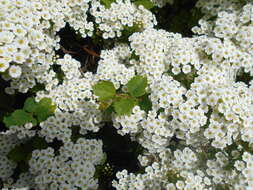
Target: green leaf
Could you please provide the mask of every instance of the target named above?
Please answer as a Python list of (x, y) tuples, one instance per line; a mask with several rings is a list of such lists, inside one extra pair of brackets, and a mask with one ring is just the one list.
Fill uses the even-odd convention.
[(162, 113), (166, 110), (163, 108), (159, 108), (157, 112), (158, 112), (158, 114)]
[(128, 92), (132, 95), (132, 96), (137, 97), (144, 95), (146, 93), (145, 89), (147, 86), (147, 78), (139, 75), (135, 76), (127, 83)]
[(112, 104), (106, 108), (103, 113), (106, 114), (110, 115), (114, 110)]
[(32, 139), (32, 145), (34, 149), (39, 149), (39, 150), (47, 148), (48, 146), (47, 142), (44, 140), (44, 138), (36, 136)]
[(95, 86), (94, 84), (93, 89), (95, 95), (98, 96), (100, 101), (105, 101), (110, 99), (114, 97), (116, 93), (116, 90), (112, 82), (106, 81), (102, 81), (98, 82)]
[(54, 105), (53, 104), (51, 99), (49, 98), (43, 98), (38, 102), (37, 103), (33, 97), (31, 97), (27, 99), (24, 104), (24, 108), (23, 109), (31, 113), (32, 113), (37, 116), (38, 121), (40, 122), (45, 120), (54, 113), (56, 106)]
[(42, 99), (38, 102), (34, 111), (34, 114), (37, 116), (38, 122), (41, 122), (45, 120), (50, 116), (53, 115), (56, 107), (52, 102), (53, 101), (49, 98), (44, 98)]
[(3, 121), (6, 127), (8, 127), (16, 125), (16, 124), (12, 117), (11, 116), (11, 115), (7, 116), (4, 116)]
[(111, 4), (116, 1), (114, 0), (100, 0), (101, 4), (105, 6), (105, 8), (108, 8), (106, 9), (110, 8)]
[(30, 113), (25, 112), (24, 110), (18, 109), (19, 110), (15, 110), (11, 115), (7, 116), (4, 117), (3, 122), (5, 123), (6, 127), (8, 127), (16, 125), (23, 125), (27, 123), (32, 122), (35, 126), (37, 123), (37, 122)]
[(95, 166), (95, 172), (93, 178), (95, 179), (99, 179), (99, 178), (102, 174), (102, 170), (104, 169), (104, 165), (99, 165), (101, 164)]
[(113, 104), (114, 109), (117, 114), (120, 115), (131, 114), (133, 108), (136, 104), (137, 103), (133, 98), (127, 97), (129, 98), (120, 98), (116, 100)]
[(147, 114), (152, 108), (152, 104), (149, 98), (148, 99), (148, 94), (144, 95), (142, 98), (141, 96), (141, 101), (139, 101), (139, 105), (141, 109), (145, 111)]
[(30, 92), (34, 94), (38, 93), (37, 92), (45, 89), (45, 85), (43, 84), (37, 83), (39, 84), (36, 84), (33, 88), (29, 89)]
[(37, 124), (37, 121), (34, 117), (33, 119), (32, 117), (31, 122), (33, 125), (34, 126), (38, 125)]
[(153, 3), (149, 0), (138, 0), (133, 3), (137, 6), (142, 5), (147, 9), (148, 9), (148, 10), (153, 8), (155, 6), (154, 3)]
[(27, 98), (24, 104), (24, 105), (23, 109), (28, 112), (32, 113), (35, 112), (37, 105), (37, 104), (34, 98), (32, 97), (28, 98)]
[(15, 162), (20, 162), (25, 160), (27, 155), (25, 151), (24, 151), (22, 146), (20, 145), (15, 147), (7, 154), (8, 159), (9, 159)]
[(111, 106), (112, 102), (112, 99), (105, 101), (101, 101), (99, 107), (99, 109), (103, 111), (107, 109), (107, 108)]

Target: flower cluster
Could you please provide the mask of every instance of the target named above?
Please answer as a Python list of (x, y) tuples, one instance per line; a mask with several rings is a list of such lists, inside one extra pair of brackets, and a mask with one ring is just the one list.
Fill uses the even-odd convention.
[[(187, 147), (186, 148), (178, 149), (174, 151), (168, 148), (160, 153), (159, 155), (151, 154), (150, 153), (139, 157), (140, 162), (145, 168), (145, 174), (135, 174), (132, 173), (128, 174), (126, 170), (117, 173), (117, 177), (120, 181), (113, 181), (113, 184), (116, 189), (125, 190), (129, 189), (140, 190), (144, 188), (147, 189), (160, 189), (177, 190), (175, 189), (190, 190), (219, 189), (231, 187), (241, 189), (246, 189), (252, 186), (251, 175), (252, 177), (252, 156), (249, 152), (240, 153), (240, 147), (238, 147), (239, 151), (235, 150), (229, 155), (223, 152), (211, 153), (211, 154), (206, 151), (194, 151)], [(207, 154), (215, 159), (206, 159)], [(233, 163), (229, 163), (232, 157)]]
[(151, 76), (151, 78), (157, 77), (162, 75), (168, 68), (167, 62), (168, 58), (167, 52), (168, 52), (172, 45), (172, 44), (175, 40), (176, 39), (181, 37), (181, 35), (167, 32), (164, 30), (157, 30), (153, 28), (146, 30), (142, 32), (137, 32), (132, 35), (129, 37), (130, 45), (134, 54), (138, 56), (139, 60), (138, 61), (134, 61), (133, 64), (138, 72), (138, 73), (142, 74), (146, 74), (147, 76)]
[(153, 14), (142, 6), (138, 7), (129, 0), (118, 0), (111, 4), (109, 9), (107, 9), (97, 1), (92, 3), (92, 6), (90, 12), (95, 18), (95, 21), (98, 26), (99, 31), (103, 33), (102, 35), (104, 39), (119, 37), (121, 36), (124, 29), (129, 29), (133, 28), (133, 30), (137, 31), (141, 31), (147, 28), (152, 28), (157, 23), (155, 18)]
[[(236, 154), (236, 149), (240, 149), (240, 145), (235, 147), (233, 145), (243, 143), (252, 148), (252, 130), (249, 126), (252, 121), (252, 82), (247, 83), (237, 80), (239, 75), (247, 73), (252, 77), (252, 61), (250, 40), (250, 15), (252, 5), (248, 4), (244, 6), (236, 3), (227, 5), (228, 1), (216, 2), (202, 1), (197, 5), (207, 8), (212, 5), (216, 7), (215, 3), (221, 3), (220, 9), (209, 11), (212, 16), (217, 15), (216, 19), (210, 21), (208, 15), (200, 21), (201, 28), (194, 27), (193, 31), (204, 36), (196, 36), (192, 38), (184, 38), (175, 35), (168, 41), (169, 32), (163, 31), (165, 38), (160, 37), (160, 31), (149, 29), (141, 33), (135, 33), (129, 38), (132, 51), (139, 57), (129, 61), (138, 73), (146, 73), (149, 77), (150, 93), (149, 97), (152, 103), (152, 110), (138, 123), (133, 126), (139, 126), (135, 137), (132, 131), (128, 131), (137, 141), (151, 153), (156, 154), (167, 150), (169, 146), (175, 145), (171, 138), (175, 135), (179, 142), (186, 145), (194, 147), (198, 150), (193, 157), (200, 160), (195, 167), (203, 170), (198, 174), (197, 170), (190, 174), (183, 173), (189, 168), (178, 159), (185, 159), (181, 153), (175, 151), (178, 158), (173, 165), (182, 167), (169, 169), (171, 176), (180, 173), (177, 180), (166, 186), (158, 180), (170, 182), (158, 172), (165, 173), (160, 167), (156, 173), (153, 168), (149, 170), (150, 166), (146, 167), (145, 174), (129, 174), (124, 170), (118, 174), (119, 181), (113, 183), (117, 189), (164, 189), (203, 189), (228, 188), (235, 187), (246, 189), (251, 186), (250, 178), (252, 169), (246, 169), (246, 177), (234, 169), (233, 164), (246, 165), (236, 157), (232, 161), (229, 157), (232, 148), (232, 154)], [(116, 127), (121, 135), (124, 128), (129, 129), (134, 124), (121, 120), (116, 120)], [(205, 146), (211, 146), (214, 151), (213, 155), (216, 159), (211, 160), (211, 155), (202, 152)], [(160, 68), (160, 73), (150, 75), (149, 71), (154, 72), (156, 68)], [(241, 22), (243, 16), (249, 17), (246, 23)], [(245, 146), (243, 146), (240, 154), (252, 154), (244, 152)], [(132, 121), (136, 112), (127, 118)], [(119, 128), (118, 121), (122, 122), (122, 129)], [(147, 159), (141, 161), (150, 165)], [(241, 30), (245, 31), (245, 36), (241, 35)], [(146, 68), (141, 70), (146, 64), (151, 64)], [(149, 37), (150, 30), (154, 33)], [(142, 40), (136, 39), (142, 35)], [(167, 158), (171, 163), (173, 158)], [(195, 162), (189, 159), (189, 163)], [(153, 36), (157, 37), (152, 41)], [(186, 156), (191, 155), (187, 152)], [(227, 31), (224, 27), (228, 27)], [(192, 180), (196, 177), (196, 181)], [(208, 168), (206, 172), (203, 171)]]
[(21, 139), (30, 138), (36, 135), (36, 131), (31, 129), (33, 128), (31, 127), (35, 126), (31, 123), (26, 123), (25, 125), (13, 126), (9, 129), (7, 133), (10, 134), (16, 134), (18, 139)]
[(16, 168), (16, 163), (8, 159), (7, 155), (10, 150), (20, 143), (20, 141), (15, 135), (6, 133), (2, 133), (4, 134), (0, 134), (0, 145), (1, 143), (0, 152), (1, 152), (0, 157), (0, 178), (5, 180), (9, 178), (10, 178), (13, 173), (15, 168)]
[(218, 3), (219, 10), (212, 7), (215, 6), (215, 3), (211, 6), (208, 1), (200, 1), (199, 7), (202, 7), (205, 11), (208, 7), (214, 11), (210, 14), (216, 19), (210, 20), (208, 16), (203, 18), (199, 22), (199, 27), (194, 27), (193, 29), (194, 33), (207, 35), (210, 37), (214, 37), (213, 40), (209, 40), (206, 44), (205, 50), (207, 54), (211, 56), (217, 62), (224, 62), (226, 65), (229, 64), (238, 69), (242, 67), (247, 72), (252, 72), (252, 33), (252, 17), (251, 19), (253, 5), (250, 3), (244, 6), (240, 5), (240, 3), (235, 3), (237, 1), (233, 1), (234, 3), (228, 1), (222, 1)]
[[(129, 189), (140, 190), (144, 188), (147, 189), (160, 189), (158, 190), (167, 189), (171, 190), (182, 189), (199, 189), (201, 190), (208, 187), (210, 185), (210, 181), (201, 170), (195, 170), (198, 165), (198, 159), (195, 154), (192, 150), (188, 148), (184, 148), (183, 150), (177, 150), (173, 152), (169, 149), (160, 153), (156, 159), (152, 154), (140, 157), (141, 163), (145, 165), (145, 160), (147, 161), (155, 159), (150, 165), (145, 167), (145, 174), (127, 174), (126, 170), (117, 173), (117, 178), (119, 178), (119, 182), (113, 181), (113, 184), (116, 189), (124, 190)], [(182, 173), (179, 171), (183, 169)]]
[(40, 123), (41, 129), (39, 132), (41, 136), (45, 137), (49, 142), (56, 138), (65, 142), (69, 142), (72, 132), (71, 127), (73, 126), (80, 127), (80, 133), (85, 134), (89, 131), (98, 132), (102, 118), (100, 110), (98, 110), (99, 105), (96, 102), (93, 94), (92, 93), (92, 88), (93, 78), (92, 74), (88, 72), (83, 74), (80, 69), (80, 63), (75, 60), (68, 55), (63, 58), (57, 60), (57, 65), (60, 65), (61, 69), (64, 74), (64, 78), (63, 83), (58, 85), (50, 84), (47, 86), (45, 91), (38, 91), (36, 99), (39, 100), (44, 97), (51, 98), (54, 103), (56, 104), (57, 108), (54, 116), (49, 117), (46, 121)]
[(95, 76), (97, 80), (110, 80), (114, 85), (117, 90), (120, 86), (121, 85), (125, 85), (135, 74), (134, 68), (129, 67), (129, 59), (131, 55), (131, 52), (129, 47), (125, 44), (118, 44), (117, 46), (110, 50), (106, 50), (102, 51), (100, 56), (101, 58), (98, 65), (97, 71)]
[[(9, 130), (0, 134), (0, 178), (5, 188), (51, 190), (63, 189), (80, 190), (98, 189), (98, 181), (94, 176), (97, 170), (96, 166), (102, 163), (104, 158), (101, 140), (86, 139), (92, 133), (98, 132), (104, 123), (107, 109), (103, 110), (99, 97), (95, 95), (94, 85), (99, 81), (112, 81), (114, 98), (127, 99), (130, 93), (128, 83), (135, 75), (146, 76), (145, 93), (136, 93), (131, 98), (133, 106), (128, 115), (113, 113), (108, 117), (120, 135), (128, 135), (144, 148), (144, 152), (138, 156), (143, 172), (129, 173), (126, 169), (117, 173), (112, 185), (118, 190), (177, 190), (207, 190), (234, 189), (251, 190), (253, 185), (253, 70), (253, 17), (253, 4), (246, 1), (228, 0), (199, 0), (196, 7), (201, 9), (204, 15), (199, 21), (199, 25), (191, 29), (196, 34), (192, 37), (184, 37), (179, 34), (156, 28), (157, 21), (154, 13), (141, 5), (137, 6), (133, 1), (127, 0), (110, 1), (109, 8), (105, 1), (89, 0), (54, 0), (16, 1), (0, 0), (0, 72), (3, 79), (11, 83), (5, 90), (7, 94), (15, 94), (15, 90), (24, 93), (40, 83), (44, 87), (36, 92), (36, 101), (49, 97), (56, 106), (55, 113), (35, 126), (30, 123), (19, 126), (11, 126)], [(93, 36), (95, 38), (112, 39), (114, 46), (110, 49), (102, 49), (96, 73), (81, 70), (82, 64), (69, 55), (59, 58), (54, 52), (60, 48), (57, 33), (67, 24), (84, 38)], [(18, 145), (27, 142), (33, 138), (43, 139), (45, 147), (33, 147), (25, 158), (16, 162), (12, 160), (9, 153)], [(27, 163), (28, 170), (13, 176), (15, 169), (19, 170), (22, 163)], [(156, 5), (161, 8), (172, 0), (151, 0)], [(120, 97), (120, 91), (127, 97)]]
[(52, 10), (49, 1), (47, 2), (49, 5), (43, 4), (39, 1), (31, 3), (28, 1), (16, 1), (12, 2), (8, 1), (2, 1), (1, 6), (0, 33), (0, 55), (1, 59), (0, 63), (1, 67), (0, 72), (8, 71), (7, 73), (10, 77), (15, 78), (19, 78), (23, 70), (23, 67), (27, 67), (31, 68), (35, 64), (39, 63), (44, 64), (48, 64), (51, 62), (47, 62), (48, 55), (53, 55), (53, 48), (56, 47), (57, 41), (55, 34), (50, 34), (51, 30), (51, 25), (50, 20), (54, 16), (50, 13)]
[[(37, 0), (32, 3), (28, 1), (13, 1), (16, 3), (10, 3), (9, 1), (3, 0), (0, 4), (1, 13), (0, 22), (0, 71), (5, 80), (10, 80), (11, 87), (6, 88), (6, 92), (10, 94), (14, 94), (16, 89), (20, 92), (25, 93), (38, 83), (46, 85), (55, 81), (56, 75), (51, 66), (55, 63), (55, 50), (60, 48), (57, 32), (64, 27), (67, 23), (79, 34), (83, 37), (91, 36), (95, 33), (101, 35), (105, 39), (109, 38), (120, 37), (122, 32), (125, 30), (141, 31), (147, 28), (151, 28), (156, 24), (156, 20), (153, 14), (142, 6), (138, 7), (129, 1), (118, 1), (112, 4), (110, 8), (106, 8), (98, 1), (83, 1), (49, 0), (43, 1)], [(92, 19), (88, 18), (90, 15)], [(95, 20), (93, 22), (88, 20)]]
[(31, 174), (35, 175), (34, 182), (36, 189), (77, 189), (79, 188), (84, 189), (88, 189), (90, 188), (95, 189), (98, 187), (97, 180), (94, 179), (93, 176), (95, 172), (95, 165), (99, 164), (103, 158), (102, 145), (102, 141), (92, 140), (88, 140), (80, 138), (76, 143), (69, 142), (64, 144), (60, 149), (57, 156), (55, 152), (52, 148), (48, 148), (40, 151), (38, 150), (33, 151), (32, 156), (29, 162)]

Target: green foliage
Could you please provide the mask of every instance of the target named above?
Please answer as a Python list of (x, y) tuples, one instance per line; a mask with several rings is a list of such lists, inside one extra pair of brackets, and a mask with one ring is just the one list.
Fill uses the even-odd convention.
[(155, 6), (154, 3), (153, 3), (149, 0), (136, 0), (138, 1), (134, 1), (134, 4), (138, 6), (141, 5), (143, 5), (147, 10), (148, 8), (148, 10), (153, 8)]
[(35, 100), (32, 96), (25, 101), (23, 109), (20, 109), (16, 110), (7, 116), (6, 115), (3, 119), (4, 124), (5, 122), (6, 127), (16, 126), (23, 125), (30, 122), (34, 125), (45, 120), (54, 113), (56, 107), (49, 98), (44, 98), (37, 102)]
[(244, 151), (246, 151), (252, 154), (253, 154), (253, 149), (249, 144), (248, 142), (245, 142), (241, 140), (237, 143), (242, 146)]
[(145, 89), (147, 86), (147, 78), (142, 76), (136, 75), (138, 76), (133, 77), (128, 83), (127, 85), (128, 91), (133, 97), (139, 97), (145, 94), (146, 93)]
[(138, 55), (136, 55), (135, 51), (133, 51), (130, 58), (131, 59), (139, 60), (140, 59)]
[(173, 78), (181, 83), (185, 88), (190, 89), (191, 85), (194, 81), (197, 76), (198, 76), (197, 73), (196, 69), (192, 67), (191, 70), (191, 72), (187, 74), (183, 73), (180, 73), (176, 75), (174, 74), (170, 71), (168, 71), (168, 74), (172, 76), (173, 76)]
[(34, 94), (38, 93), (37, 92), (45, 89), (45, 85), (43, 84), (37, 83), (39, 84), (36, 84), (33, 88), (29, 89), (29, 93), (30, 92)]
[(139, 104), (140, 108), (146, 112), (150, 111), (152, 108), (152, 103), (148, 97), (148, 94), (144, 94), (146, 95), (142, 96), (140, 102), (139, 100)]
[(106, 153), (104, 153), (103, 156), (102, 161), (101, 159), (100, 165), (99, 163), (96, 167), (96, 170), (94, 176), (95, 179), (98, 179), (101, 175), (102, 170), (104, 169), (106, 165), (107, 157)]
[(34, 137), (27, 141), (23, 144), (18, 145), (13, 148), (13, 149), (9, 151), (7, 155), (8, 159), (9, 159), (17, 163), (21, 163), (22, 164), (27, 163), (31, 156), (31, 152), (36, 149), (40, 149), (38, 150), (44, 149), (48, 147), (48, 145), (44, 139), (40, 137), (36, 136), (34, 136)]
[(94, 94), (98, 96), (99, 98), (100, 104), (100, 108), (104, 113), (105, 118), (109, 118), (112, 112), (113, 113), (114, 112), (119, 115), (130, 115), (134, 106), (139, 105), (141, 109), (147, 112), (151, 109), (152, 105), (150, 99), (149, 101), (148, 95), (145, 89), (146, 89), (147, 85), (147, 78), (143, 76), (137, 75), (138, 76), (134, 76), (127, 84), (127, 86), (128, 92), (126, 93), (116, 92), (116, 90), (112, 82), (106, 81), (101, 81), (94, 85), (93, 88)]
[(30, 97), (31, 98), (27, 98), (24, 104), (23, 110), (24, 109), (26, 111), (31, 113), (35, 111), (36, 107), (35, 105), (36, 105), (35, 99)]
[(32, 114), (28, 113), (21, 109), (17, 109), (19, 110), (15, 110), (11, 115), (4, 117), (3, 121), (7, 127), (14, 126), (24, 125), (25, 124), (30, 122), (34, 124), (35, 125), (37, 124), (37, 120), (33, 118)]
[(177, 172), (178, 171), (173, 170), (169, 170), (166, 175), (167, 177), (167, 181), (172, 182), (170, 183), (175, 183), (180, 180), (184, 181), (182, 180), (184, 180), (183, 177), (180, 176)]
[(25, 102), (24, 107), (23, 109), (28, 112), (33, 113), (37, 118), (39, 123), (45, 120), (50, 116), (53, 115), (54, 111), (56, 107), (57, 106), (53, 105), (52, 100), (49, 98), (44, 98), (42, 99), (37, 103), (34, 98), (28, 98)]
[(101, 4), (105, 6), (105, 8), (108, 8), (106, 9), (110, 8), (111, 4), (116, 1), (114, 0), (100, 0)]
[(133, 23), (133, 26), (129, 27), (130, 26), (123, 26), (122, 36), (118, 39), (119, 42), (124, 43), (129, 43), (129, 41), (128, 40), (131, 35), (136, 32), (141, 32), (143, 27), (141, 24), (142, 23)]
[(243, 82), (247, 84), (248, 85), (251, 83), (249, 82), (253, 80), (253, 76), (251, 76), (250, 72), (244, 72), (243, 70), (239, 70), (237, 75), (236, 78), (236, 82)]
[(217, 149), (211, 146), (211, 144), (207, 144), (209, 145), (201, 146), (201, 150), (198, 154), (198, 158), (199, 162), (198, 166), (201, 168), (201, 167), (205, 167), (206, 165), (206, 160), (210, 159), (211, 160), (215, 159), (216, 158), (216, 154), (218, 151)]
[(127, 98), (122, 97), (124, 98), (118, 98), (118, 99), (114, 101), (113, 106), (115, 110), (115, 112), (119, 115), (131, 114), (131, 112), (133, 108), (137, 103), (134, 98), (130, 97), (125, 97)]
[(25, 160), (27, 155), (23, 150), (23, 147), (21, 145), (14, 147), (7, 155), (7, 157), (11, 160), (15, 162), (20, 162)]
[(158, 9), (154, 8), (153, 7), (152, 12), (155, 12), (158, 23), (157, 28), (161, 28), (171, 32), (179, 33), (183, 36), (185, 36), (189, 37), (193, 35), (192, 28), (193, 27), (198, 25), (198, 21), (204, 16), (200, 9), (195, 8), (195, 3), (196, 5), (197, 0), (178, 0), (174, 2), (172, 6), (168, 6), (168, 5)]
[(116, 90), (112, 82), (106, 81), (102, 81), (93, 86), (93, 90), (95, 95), (98, 96), (100, 101), (104, 101), (109, 100), (115, 96), (116, 92)]
[(216, 186), (215, 190), (229, 190), (233, 188), (231, 185), (227, 184), (220, 184), (216, 185)]
[(36, 136), (32, 138), (31, 143), (34, 149), (40, 149), (38, 150), (45, 149), (48, 147), (47, 143), (44, 138), (43, 138)]
[(36, 115), (39, 123), (40, 122), (41, 122), (45, 120), (50, 116), (53, 115), (54, 112), (56, 107), (57, 106), (53, 105), (52, 100), (49, 98), (45, 98), (41, 99), (38, 103), (34, 104), (34, 115)]

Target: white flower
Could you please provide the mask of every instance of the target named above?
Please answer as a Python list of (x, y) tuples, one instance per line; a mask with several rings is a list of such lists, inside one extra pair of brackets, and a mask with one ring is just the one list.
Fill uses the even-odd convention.
[(243, 161), (241, 161), (237, 160), (234, 165), (237, 170), (242, 171), (245, 167), (245, 165)]
[(13, 40), (15, 36), (12, 32), (7, 31), (4, 31), (0, 32), (0, 43), (11, 43)]
[(243, 161), (247, 162), (253, 159), (251, 158), (253, 157), (250, 153), (246, 152), (245, 151), (242, 157)]
[(177, 181), (176, 186), (178, 189), (183, 189), (185, 185), (183, 181)]
[(17, 78), (21, 76), (22, 70), (20, 66), (12, 65), (9, 69), (9, 75), (14, 78)]
[(186, 74), (190, 72), (191, 72), (191, 66), (189, 65), (184, 65), (182, 69), (182, 71)]
[(23, 64), (24, 60), (25, 62), (24, 54), (19, 52), (15, 54), (14, 57), (14, 61), (19, 64)]
[(13, 31), (15, 35), (22, 37), (26, 35), (27, 31), (20, 25), (17, 25), (14, 29)]
[(16, 37), (15, 43), (16, 47), (21, 49), (29, 47), (28, 46), (28, 42), (27, 38), (22, 37), (18, 37), (17, 39)]
[(8, 62), (4, 59), (0, 58), (0, 72), (5, 72), (9, 67), (9, 62)]

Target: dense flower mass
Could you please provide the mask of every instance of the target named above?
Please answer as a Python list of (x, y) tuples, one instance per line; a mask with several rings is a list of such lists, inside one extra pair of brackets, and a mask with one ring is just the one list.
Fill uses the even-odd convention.
[[(100, 132), (104, 125), (110, 123), (121, 137), (127, 136), (142, 147), (142, 153), (138, 152), (139, 172), (123, 170), (114, 172), (116, 178), (108, 177), (112, 187), (119, 190), (253, 190), (253, 3), (249, 0), (197, 0), (195, 8), (201, 11), (201, 17), (192, 29), (193, 35), (189, 37), (160, 28), (157, 15), (162, 8), (170, 6), (178, 0), (53, 0), (0, 0), (0, 71), (1, 81), (5, 81), (5, 89), (1, 89), (1, 99), (19, 93), (35, 97), (33, 103), (31, 99), (24, 103), (24, 108), (14, 111), (13, 107), (0, 118), (6, 125), (7, 130), (0, 132), (0, 188), (23, 190), (101, 190), (101, 177), (105, 167), (108, 145), (103, 146)], [(95, 72), (89, 71), (83, 63), (75, 58), (75, 53), (62, 48), (59, 32), (67, 26), (76, 33), (75, 40), (83, 44), (88, 39), (103, 48), (99, 54), (81, 46), (94, 60), (85, 59), (96, 64)], [(98, 90), (94, 86), (102, 81), (107, 85)], [(53, 106), (49, 108), (47, 100), (52, 100)], [(131, 88), (131, 80), (139, 88)], [(95, 57), (99, 57), (98, 63), (94, 63)], [(126, 108), (129, 114), (121, 114)], [(59, 54), (60, 49), (64, 52), (64, 56)], [(135, 77), (143, 79), (138, 81)]]
[(95, 165), (99, 164), (100, 160), (102, 160), (103, 155), (102, 150), (102, 142), (100, 141), (94, 140), (78, 139), (76, 144), (70, 142), (61, 147), (59, 151), (59, 155), (56, 156), (52, 148), (48, 148), (40, 151), (36, 150), (32, 152), (32, 157), (29, 162), (30, 168), (30, 172), (35, 176), (34, 181), (36, 189), (77, 189), (79, 188), (84, 189), (89, 189), (91, 188), (96, 189), (98, 185), (97, 180), (93, 179), (95, 171)]

